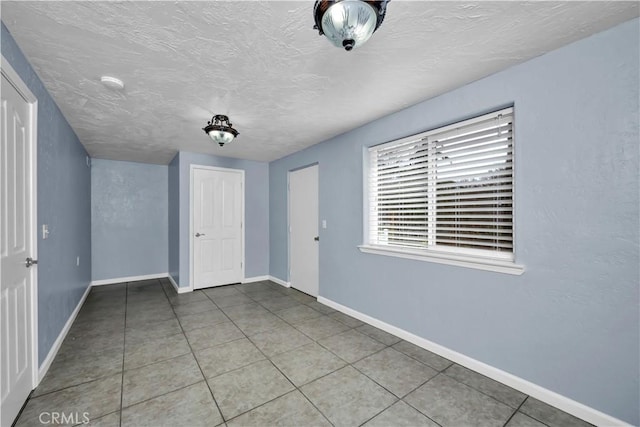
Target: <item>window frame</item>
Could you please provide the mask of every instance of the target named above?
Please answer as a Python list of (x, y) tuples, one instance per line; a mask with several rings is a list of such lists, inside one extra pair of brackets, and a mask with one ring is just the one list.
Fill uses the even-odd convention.
[[(525, 267), (515, 263), (516, 251), (516, 187), (515, 183), (516, 177), (515, 113), (513, 105), (483, 114), (454, 122), (448, 125), (438, 127), (416, 134), (379, 144), (363, 147), (363, 243), (357, 247), (363, 253), (403, 258), (471, 268), (515, 275), (522, 275)], [(370, 243), (370, 190), (369, 183), (371, 167), (371, 151), (387, 146), (398, 145), (453, 130), (461, 126), (472, 124), (504, 113), (513, 114), (512, 124), (513, 143), (512, 152), (513, 158), (511, 166), (512, 172), (512, 251), (501, 254), (497, 252), (490, 255), (485, 251), (466, 248), (449, 248), (442, 246), (423, 248), (414, 248), (385, 245), (378, 245)]]

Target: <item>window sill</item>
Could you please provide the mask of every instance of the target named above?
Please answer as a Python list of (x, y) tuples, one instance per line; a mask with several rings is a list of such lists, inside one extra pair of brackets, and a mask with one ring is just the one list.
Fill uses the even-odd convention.
[(403, 258), (458, 266), (515, 275), (522, 275), (524, 272), (524, 266), (515, 264), (513, 262), (505, 260), (476, 257), (467, 255), (432, 251), (414, 251), (406, 249), (396, 249), (385, 247), (366, 245), (357, 246), (361, 252), (365, 253)]

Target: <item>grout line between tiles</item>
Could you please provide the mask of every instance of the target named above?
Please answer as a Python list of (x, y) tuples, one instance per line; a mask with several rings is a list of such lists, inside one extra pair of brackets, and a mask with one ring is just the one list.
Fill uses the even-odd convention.
[(390, 408), (392, 406), (398, 403), (402, 399), (396, 399), (393, 403), (379, 411), (369, 418), (367, 419), (363, 422), (359, 424), (359, 427), (363, 426), (368, 422)]
[(124, 391), (124, 381), (126, 345), (126, 335), (128, 303), (129, 283), (125, 284), (125, 310), (123, 330), (124, 337), (123, 338), (123, 349), (122, 362), (121, 385), (120, 406), (119, 410), (120, 412), (119, 421), (119, 427), (122, 427), (122, 411)]
[(411, 403), (404, 400), (409, 394), (428, 383), (428, 382), (437, 377), (441, 373), (437, 373), (437, 374), (430, 378), (419, 386), (411, 392), (406, 395), (401, 399), (400, 400), (424, 416), (435, 422), (436, 424), (440, 425), (427, 414), (423, 412), (419, 409), (412, 405), (411, 404)]
[[(503, 425), (503, 427), (506, 427), (514, 416), (515, 416), (528, 398), (528, 396), (527, 396), (514, 411), (511, 415), (506, 421)], [(537, 421), (539, 421), (538, 419)]]
[(66, 390), (75, 387), (87, 384), (101, 380), (108, 377), (117, 375), (122, 372), (119, 371), (118, 372), (114, 372), (110, 374), (105, 375), (82, 382), (55, 389), (45, 393), (37, 395), (38, 396), (33, 396), (33, 390), (28, 400), (40, 399), (41, 398), (57, 392)]
[[(391, 347), (395, 349), (397, 351), (423, 364), (433, 369), (439, 373), (443, 372), (455, 363), (451, 361), (450, 360), (451, 363), (446, 367), (442, 369), (439, 369), (427, 363), (422, 361), (410, 354), (406, 353), (403, 351), (395, 347), (398, 343), (402, 342), (402, 340), (390, 346)], [(423, 350), (430, 353), (432, 353), (427, 350)], [(437, 356), (441, 358), (443, 357), (439, 356)], [(444, 360), (448, 360), (450, 359), (446, 359)]]
[(138, 401), (120, 409), (123, 411), (133, 407), (164, 396), (193, 386), (202, 382), (206, 382), (205, 380), (201, 380), (190, 384), (185, 385), (158, 395)]
[[(249, 336), (245, 334), (247, 340), (249, 340), (265, 358), (266, 360), (270, 362), (273, 367), (294, 387), (294, 389), (282, 395), (261, 404), (242, 413), (237, 415), (231, 419), (235, 418), (243, 414), (251, 411), (295, 391), (298, 391), (330, 424), (332, 424), (324, 413), (312, 402), (310, 400), (294, 382), (272, 361), (270, 357), (269, 357), (251, 340)], [(296, 350), (304, 346), (303, 345), (277, 354), (282, 354), (287, 352)], [(242, 367), (237, 369), (235, 370), (242, 369)], [(244, 366), (250, 366), (252, 364)]]
[[(508, 407), (513, 409), (514, 407), (506, 403), (471, 385), (457, 379), (446, 373), (447, 370), (452, 366), (457, 365), (454, 363), (444, 370), (439, 372), (447, 377), (472, 389)], [(517, 406), (516, 411), (522, 406), (529, 396), (523, 393), (519, 392), (525, 396), (525, 397), (521, 403)], [(517, 392), (517, 390), (513, 389), (501, 383), (484, 376), (483, 377), (490, 381), (492, 381), (509, 388)], [(478, 374), (474, 371), (470, 371), (472, 372)]]
[[(200, 371), (204, 381), (208, 389), (220, 416), (220, 417), (226, 426), (226, 420), (224, 415), (216, 399), (212, 389), (208, 382), (203, 370), (200, 364), (193, 348), (187, 337), (183, 327), (178, 318), (178, 323), (179, 323), (191, 352), (192, 356), (194, 359)], [(219, 308), (207, 294), (203, 292), (206, 298), (210, 300), (215, 307)]]
[[(249, 335), (242, 331), (232, 319), (229, 320), (245, 335), (245, 337), (282, 376), (294, 387), (294, 389), (280, 396), (278, 396), (272, 399), (246, 411), (236, 415), (228, 420), (225, 419), (225, 422), (233, 419), (273, 401), (297, 390), (329, 423), (333, 425), (326, 415), (306, 396), (300, 388), (296, 386), (290, 378), (272, 361), (271, 357), (267, 356), (251, 339)], [(265, 360), (261, 360), (232, 370), (219, 375), (218, 376), (241, 369), (256, 363), (262, 362)], [(305, 345), (302, 345), (278, 354), (280, 354), (296, 350)], [(289, 325), (304, 335), (306, 334), (296, 329), (293, 325)], [(309, 337), (312, 341), (312, 343), (318, 343), (313, 338)], [(275, 315), (275, 313), (270, 310), (266, 309), (271, 313)], [(257, 303), (262, 306), (257, 300), (253, 300)], [(334, 370), (330, 373), (336, 372)]]

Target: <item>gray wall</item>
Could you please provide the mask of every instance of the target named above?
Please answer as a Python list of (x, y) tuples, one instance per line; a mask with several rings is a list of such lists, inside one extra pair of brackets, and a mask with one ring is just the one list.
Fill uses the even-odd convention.
[[(170, 249), (171, 258), (169, 262), (173, 279), (182, 287), (188, 287), (190, 283), (189, 258), (189, 205), (190, 165), (197, 165), (211, 166), (236, 169), (241, 169), (245, 171), (245, 276), (248, 278), (267, 275), (269, 271), (269, 168), (267, 163), (186, 152), (180, 152), (170, 164), (170, 168), (175, 168), (175, 162), (178, 162), (178, 192), (175, 191), (176, 179), (175, 169), (170, 174), (169, 180), (170, 196), (170, 246), (178, 245), (178, 253), (174, 248)], [(174, 275), (175, 257), (178, 257), (178, 277)], [(179, 233), (175, 232), (176, 217), (179, 225)], [(177, 199), (179, 208), (176, 216), (175, 207)]]
[[(315, 162), (319, 163), (320, 219), (327, 220), (328, 229), (320, 231), (320, 295), (634, 424), (638, 424), (639, 378), (639, 194), (638, 175), (639, 23), (637, 19), (417, 105), (270, 164), (270, 274), (288, 280), (287, 217), (287, 171)], [(361, 253), (356, 246), (362, 243), (363, 183), (363, 148), (494, 110), (515, 104), (516, 170), (515, 215), (516, 262), (527, 267), (521, 277), (451, 266)]]
[(180, 205), (179, 190), (180, 178), (179, 159), (180, 153), (177, 153), (168, 166), (168, 263), (169, 273), (176, 283), (180, 283), (179, 269), (180, 263), (179, 251), (180, 247), (179, 243), (180, 239), (180, 224), (179, 219)]
[(168, 167), (164, 165), (157, 165), (119, 161), (92, 159), (91, 184), (92, 272), (92, 280), (116, 279), (124, 277), (168, 273)]
[[(91, 180), (90, 170), (86, 163), (87, 154), (74, 132), (22, 53), (3, 23), (1, 27), (1, 52), (38, 100), (37, 173), (38, 200), (37, 213), (38, 231), (43, 224), (48, 224), (50, 232), (48, 239), (38, 238), (38, 298), (39, 362), (42, 363), (89, 284), (91, 277), (91, 207), (90, 202)], [(80, 266), (76, 266), (76, 256), (80, 256)]]

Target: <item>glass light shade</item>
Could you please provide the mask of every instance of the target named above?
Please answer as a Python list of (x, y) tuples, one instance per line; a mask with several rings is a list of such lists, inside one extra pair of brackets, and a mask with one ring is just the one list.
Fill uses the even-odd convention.
[(323, 16), (321, 21), (322, 29), (325, 35), (332, 43), (338, 47), (350, 50), (363, 44), (368, 40), (376, 29), (377, 21), (377, 14), (374, 8), (368, 4), (360, 0), (344, 0), (330, 6)]
[(212, 130), (208, 132), (208, 134), (213, 141), (221, 145), (223, 145), (229, 143), (234, 139), (234, 135), (230, 132), (223, 131), (219, 130)]

